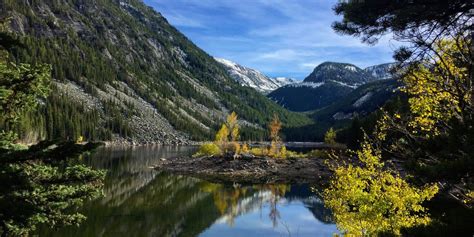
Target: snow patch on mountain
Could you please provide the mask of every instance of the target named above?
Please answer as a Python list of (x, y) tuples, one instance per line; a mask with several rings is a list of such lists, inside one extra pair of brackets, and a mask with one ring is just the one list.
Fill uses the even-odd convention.
[(386, 63), (384, 64), (376, 65), (365, 68), (364, 71), (368, 73), (378, 80), (389, 79), (393, 77), (392, 72), (391, 74), (392, 69), (396, 66), (396, 63)]
[(357, 68), (356, 67), (351, 65), (348, 65), (344, 67), (345, 69), (356, 72), (357, 70)]
[(235, 80), (243, 86), (251, 87), (262, 93), (268, 93), (276, 89), (289, 84), (295, 83), (296, 81), (295, 79), (287, 78), (283, 77), (271, 78), (256, 70), (238, 64), (229, 60), (220, 58), (215, 58), (215, 60), (223, 65), (234, 80)]
[(312, 82), (298, 82), (300, 83), (295, 83), (286, 85), (285, 87), (289, 87), (298, 88), (304, 87), (317, 88), (325, 84), (325, 82), (320, 82), (316, 83)]
[(357, 83), (353, 84), (350, 84), (335, 80), (328, 80), (328, 82), (333, 82), (342, 86), (349, 87), (353, 89), (354, 89), (360, 86), (362, 84)]
[(273, 78), (272, 78), (275, 82), (282, 86), (288, 85), (291, 84), (297, 83), (301, 82), (297, 80), (297, 79), (285, 77), (275, 77)]
[(353, 107), (357, 108), (360, 107), (372, 97), (373, 93), (374, 92), (369, 92), (367, 93), (363, 96), (358, 99), (358, 100), (353, 103)]

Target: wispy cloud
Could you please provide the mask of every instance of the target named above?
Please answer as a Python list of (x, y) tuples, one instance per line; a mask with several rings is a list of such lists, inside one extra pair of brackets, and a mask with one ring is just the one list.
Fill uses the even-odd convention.
[(168, 14), (167, 16), (167, 20), (168, 20), (174, 24), (176, 26), (186, 27), (201, 28), (205, 28), (205, 25), (199, 21), (198, 20), (183, 16), (184, 15), (174, 14)]
[(229, 0), (144, 0), (147, 4), (151, 5), (199, 46), (212, 55), (232, 60), (244, 65), (260, 70), (272, 76), (287, 76), (303, 79), (318, 64), (325, 61), (336, 61), (352, 63), (361, 67), (392, 61), (392, 53), (397, 44), (388, 37), (383, 38), (378, 45), (372, 46), (361, 43), (359, 39), (348, 36), (339, 35), (332, 30), (331, 24), (340, 18), (332, 13), (332, 7), (338, 0), (241, 0), (237, 1)]

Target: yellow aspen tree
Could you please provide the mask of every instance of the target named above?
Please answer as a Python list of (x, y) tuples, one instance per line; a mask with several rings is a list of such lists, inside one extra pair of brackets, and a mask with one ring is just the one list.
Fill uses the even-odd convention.
[(324, 141), (326, 144), (330, 144), (331, 145), (336, 144), (336, 133), (332, 127), (331, 127), (326, 133), (324, 137)]
[(221, 151), (226, 152), (227, 152), (227, 145), (228, 141), (229, 131), (228, 127), (224, 124), (223, 124), (220, 129), (217, 133), (216, 135), (215, 142), (219, 147)]
[(361, 150), (357, 151), (357, 157), (363, 165), (361, 166), (351, 164), (334, 168), (334, 179), (330, 182), (330, 186), (324, 190), (325, 205), (332, 210), (337, 226), (345, 236), (375, 236), (384, 232), (390, 232), (397, 236), (401, 235), (400, 229), (429, 224), (430, 220), (426, 208), (421, 205), (425, 200), (429, 200), (438, 192), (438, 188), (435, 184), (419, 188), (411, 185), (398, 175), (386, 169), (381, 159), (381, 151), (373, 146), (369, 142), (363, 141)]
[(434, 57), (433, 62), (425, 62), (414, 65), (410, 68), (406, 76), (401, 79), (405, 85), (402, 90), (410, 96), (409, 100), (410, 110), (412, 117), (409, 125), (412, 133), (429, 137), (438, 135), (450, 127), (446, 125), (450, 119), (455, 118), (461, 122), (467, 113), (473, 113), (468, 109), (472, 109), (471, 98), (473, 89), (469, 77), (469, 70), (466, 66), (465, 60), (463, 55), (468, 55), (469, 48), (467, 44), (455, 39), (445, 39), (436, 41), (434, 51), (436, 52)]
[(282, 125), (280, 119), (279, 121), (279, 117), (275, 114), (272, 121), (270, 122), (269, 127), (269, 131), (270, 135), (271, 143), (269, 150), (268, 155), (274, 157), (278, 157), (279, 155), (282, 144), (281, 143), (281, 139), (279, 133), (281, 129)]
[(230, 145), (232, 150), (236, 155), (239, 154), (240, 150), (240, 144), (238, 143), (239, 137), (239, 132), (238, 117), (236, 113), (234, 112), (231, 113), (231, 114), (227, 116), (226, 122), (226, 126), (228, 127), (230, 135), (230, 141), (231, 141)]

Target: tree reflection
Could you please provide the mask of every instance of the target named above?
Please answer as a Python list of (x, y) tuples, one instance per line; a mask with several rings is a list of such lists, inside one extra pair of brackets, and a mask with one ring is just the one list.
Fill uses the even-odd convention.
[(285, 184), (267, 184), (261, 185), (243, 186), (236, 184), (232, 186), (227, 186), (223, 184), (207, 183), (202, 188), (204, 192), (212, 193), (215, 206), (224, 218), (229, 226), (233, 226), (234, 224), (235, 218), (251, 211), (257, 208), (261, 208), (264, 203), (268, 203), (270, 211), (268, 215), (272, 222), (274, 227), (276, 227), (280, 218), (280, 214), (277, 208), (278, 203), (290, 188), (290, 186)]

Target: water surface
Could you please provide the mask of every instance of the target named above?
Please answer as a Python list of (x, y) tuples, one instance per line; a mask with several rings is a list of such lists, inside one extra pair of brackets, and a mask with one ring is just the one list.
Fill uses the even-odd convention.
[(195, 151), (195, 147), (171, 146), (153, 146), (151, 147), (101, 148), (95, 154), (83, 161), (94, 167), (108, 170), (105, 188), (105, 197), (86, 204), (80, 211), (89, 218), (78, 227), (67, 227), (55, 231), (41, 226), (39, 236), (169, 236), (203, 236), (208, 237), (233, 236), (258, 237), (269, 236), (331, 236), (338, 231), (331, 218), (331, 214), (324, 206), (320, 198), (306, 185), (278, 184), (247, 185), (214, 183), (190, 177), (165, 173), (149, 168), (160, 159), (170, 157), (188, 155)]

